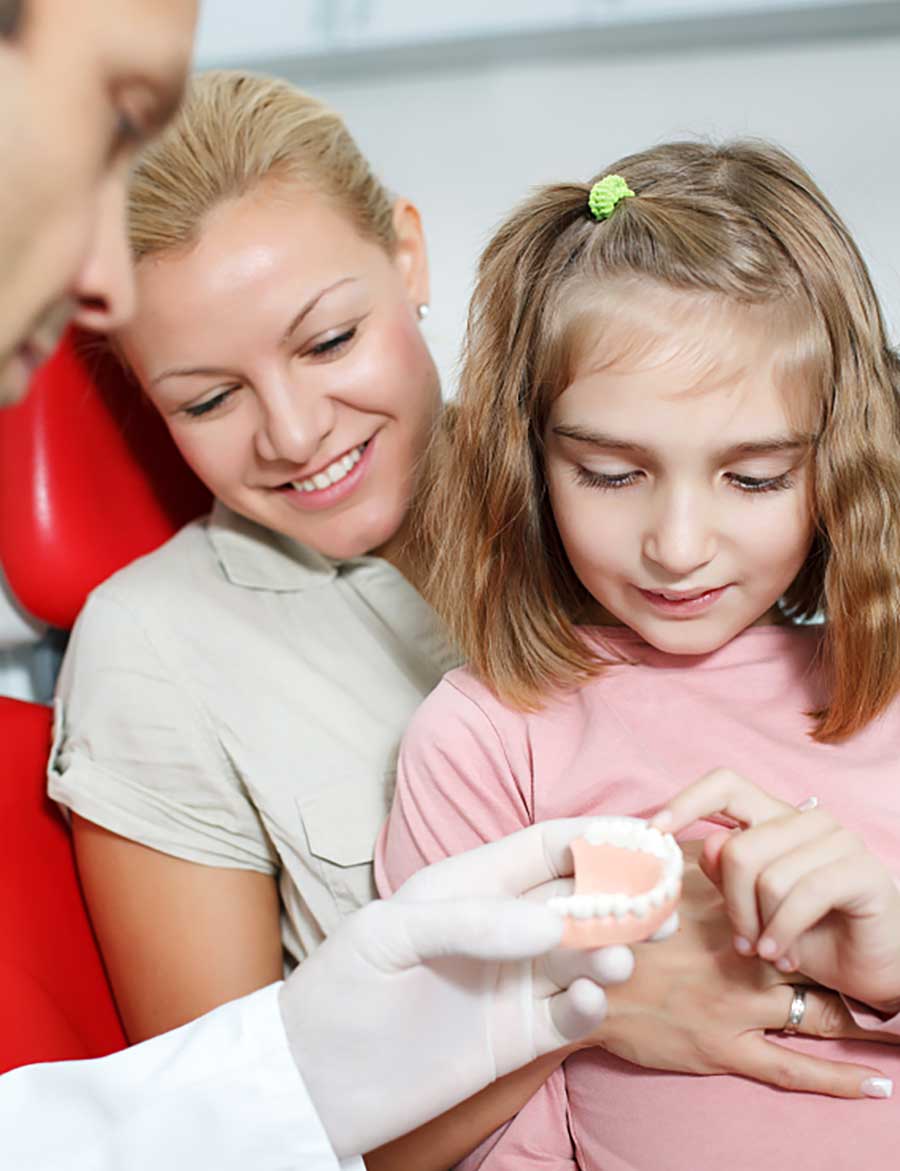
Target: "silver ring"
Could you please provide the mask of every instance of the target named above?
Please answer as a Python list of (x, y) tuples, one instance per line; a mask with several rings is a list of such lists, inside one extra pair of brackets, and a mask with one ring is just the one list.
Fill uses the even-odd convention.
[(792, 998), (786, 1023), (782, 1028), (782, 1032), (790, 1035), (798, 1032), (803, 1020), (806, 1008), (806, 1000), (807, 988), (804, 986), (792, 985)]

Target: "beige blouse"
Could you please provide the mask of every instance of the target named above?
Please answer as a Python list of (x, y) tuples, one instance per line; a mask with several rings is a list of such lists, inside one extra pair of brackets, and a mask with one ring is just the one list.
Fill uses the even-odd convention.
[(283, 942), (288, 955), (299, 962), (347, 914), (376, 896), (371, 870), (375, 840), (392, 798), (398, 742), (414, 710), (456, 660), (431, 609), (401, 574), (381, 558), (361, 557), (337, 564), (218, 505), (209, 518), (188, 525), (162, 548), (127, 567), (94, 591), (77, 622), (57, 686), (55, 738), (48, 774), (50, 796), (88, 820), (160, 851), (199, 863), (258, 870), (278, 877), (283, 905)]

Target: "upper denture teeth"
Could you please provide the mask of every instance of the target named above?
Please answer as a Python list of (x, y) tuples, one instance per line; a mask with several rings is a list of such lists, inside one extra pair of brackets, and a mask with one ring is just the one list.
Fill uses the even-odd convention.
[(659, 880), (651, 890), (630, 896), (624, 893), (600, 892), (558, 897), (549, 900), (548, 905), (559, 913), (578, 919), (614, 917), (618, 920), (630, 915), (640, 919), (646, 917), (652, 909), (658, 909), (667, 901), (678, 896), (683, 870), (683, 858), (680, 848), (672, 835), (662, 833), (641, 819), (622, 816), (606, 816), (590, 823), (583, 836), (592, 845), (610, 845), (620, 849), (643, 851), (658, 859), (662, 865), (662, 873)]
[(365, 442), (344, 455), (313, 476), (302, 480), (292, 482), (292, 486), (296, 491), (310, 492), (327, 488), (343, 479), (359, 461), (366, 447)]

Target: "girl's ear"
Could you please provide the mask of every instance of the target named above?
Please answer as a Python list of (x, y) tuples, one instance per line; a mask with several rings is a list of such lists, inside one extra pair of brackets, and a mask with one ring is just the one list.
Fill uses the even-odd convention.
[(399, 199), (394, 203), (393, 220), (396, 240), (394, 258), (412, 304), (416, 307), (429, 302), (430, 292), (427, 252), (421, 218), (417, 208), (407, 200)]

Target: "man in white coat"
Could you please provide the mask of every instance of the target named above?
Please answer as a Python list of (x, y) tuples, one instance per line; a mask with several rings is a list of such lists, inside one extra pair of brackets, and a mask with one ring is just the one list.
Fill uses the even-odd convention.
[[(515, 897), (570, 872), (568, 844), (580, 823), (548, 823), (423, 871), (387, 902), (373, 904), (353, 917), (289, 978), (173, 1032), (101, 1060), (30, 1066), (0, 1077), (0, 1148), (3, 1166), (39, 1171), (203, 1170), (312, 1171), (360, 1165), (358, 1154), (408, 1131), (521, 1065), (588, 1032), (605, 1014), (604, 981), (628, 977), (632, 960), (626, 948), (584, 954), (556, 952), (563, 923), (541, 904)], [(129, 162), (140, 143), (163, 125), (177, 104), (189, 63), (197, 0), (0, 0), (0, 152), (5, 170), (0, 193), (0, 404), (23, 396), (36, 367), (50, 355), (69, 320), (100, 330), (112, 329), (132, 314), (134, 289), (124, 229), (125, 187)]]

